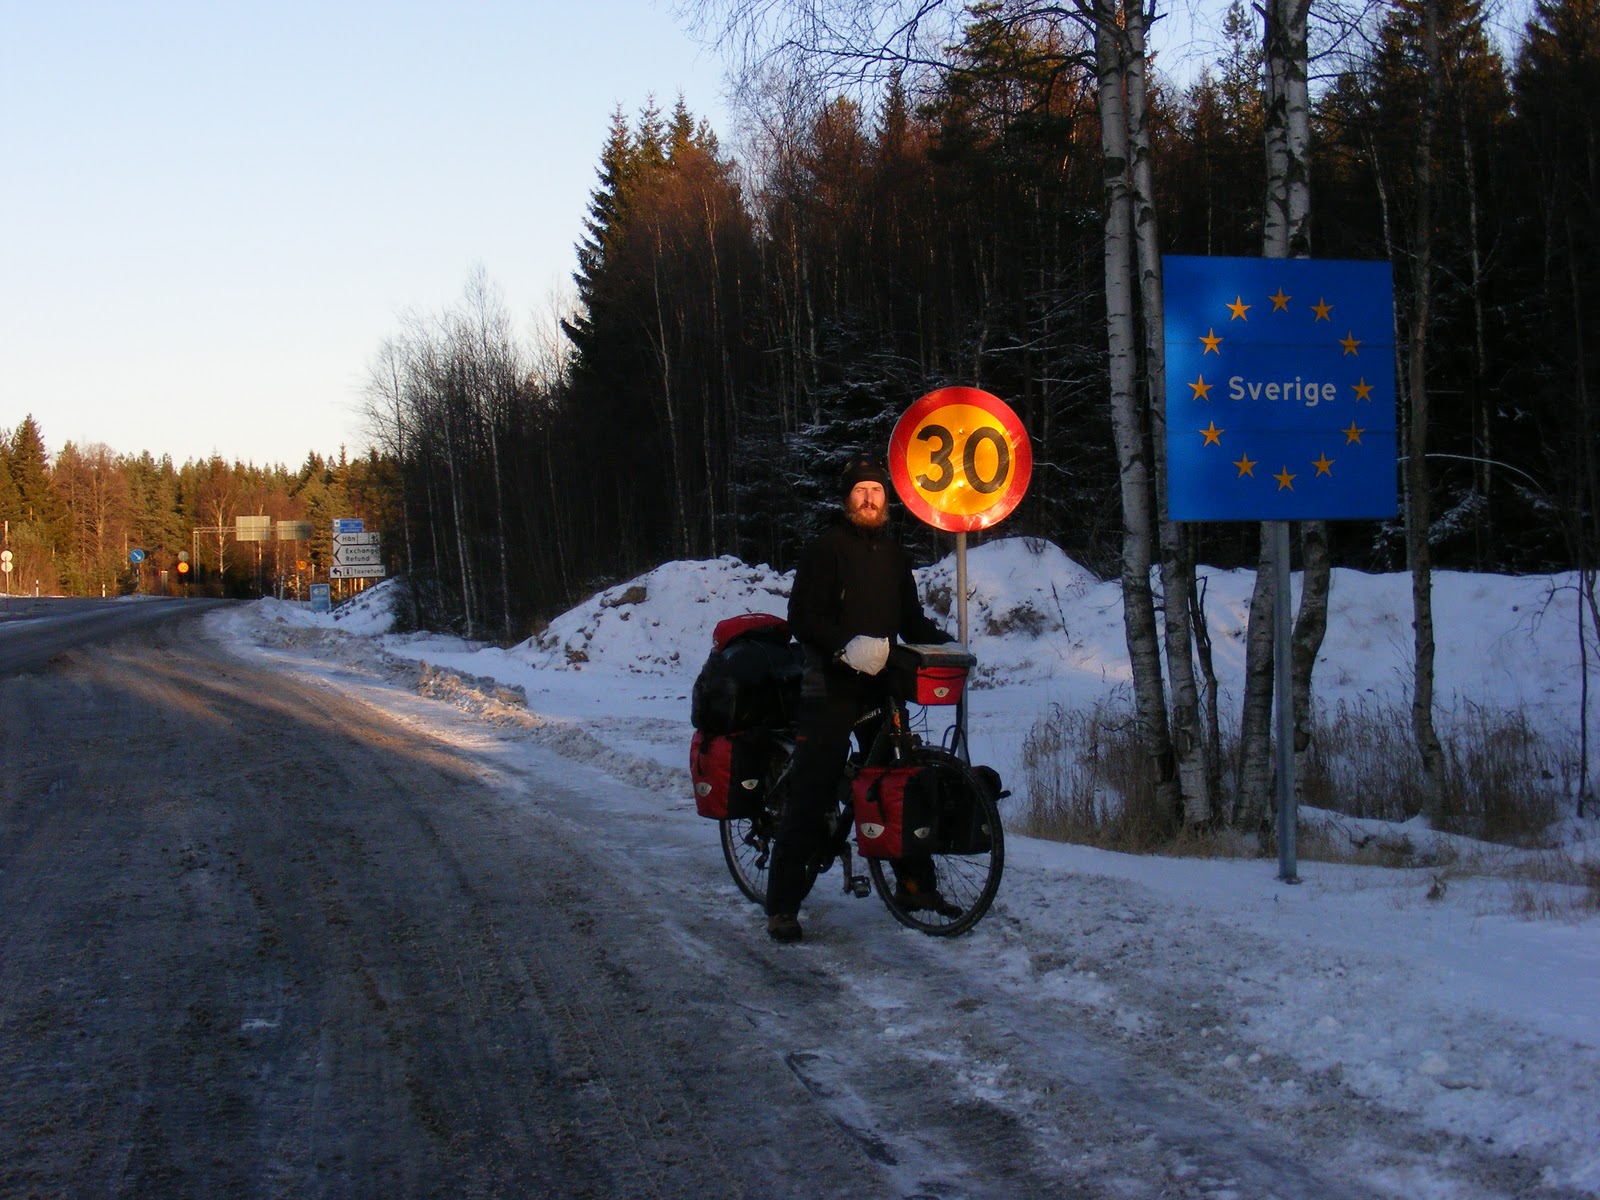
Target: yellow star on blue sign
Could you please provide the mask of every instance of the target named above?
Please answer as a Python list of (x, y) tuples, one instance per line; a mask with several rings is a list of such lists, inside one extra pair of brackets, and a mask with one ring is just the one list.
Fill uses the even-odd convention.
[(1166, 256), (1163, 260), (1166, 307), (1168, 514), (1172, 521), (1391, 518), (1397, 513), (1395, 376), (1392, 275), (1388, 262)]

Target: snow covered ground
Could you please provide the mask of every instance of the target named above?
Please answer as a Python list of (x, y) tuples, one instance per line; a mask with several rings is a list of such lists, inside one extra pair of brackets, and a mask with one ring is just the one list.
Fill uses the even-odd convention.
[[(1009, 834), (1006, 875), (992, 916), (944, 952), (984, 970), (998, 992), (1049, 998), (1086, 1025), (1160, 1052), (1268, 1111), (1316, 1104), (1325, 1089), (1438, 1132), (1441, 1142), (1402, 1162), (1365, 1163), (1366, 1181), (1400, 1196), (1513, 1195), (1488, 1178), (1466, 1189), (1445, 1161), (1469, 1144), (1486, 1159), (1535, 1163), (1540, 1195), (1600, 1195), (1600, 926), (1581, 885), (1549, 881), (1536, 853), (1467, 845), (1468, 870), (1399, 870), (1301, 861), (1299, 886), (1278, 882), (1275, 861), (1136, 857), (1022, 838)], [(271, 654), (284, 666), (390, 690), (413, 721), (418, 693), (441, 700), (440, 727), (469, 718), (499, 748), (523, 744), (585, 763), (620, 781), (619, 802), (665, 818), (656, 830), (715, 881), (727, 882), (712, 824), (696, 818), (687, 780), (688, 694), (717, 620), (746, 611), (784, 612), (789, 577), (727, 559), (673, 563), (594, 597), (527, 643), (505, 650), (435, 636), (393, 635), (383, 586), (325, 616), (272, 600), (210, 617), (216, 629), (244, 649)], [(1078, 708), (1128, 685), (1119, 595), (1049, 546), (1012, 539), (975, 548), (969, 563), (971, 645), (981, 664), (971, 702), (973, 754), (1019, 786), (1022, 737), (1051, 703)], [(1436, 577), (1440, 705), (1519, 708), (1556, 739), (1575, 742), (1579, 687), (1571, 580), (1446, 574)], [(1338, 572), (1318, 680), (1318, 698), (1405, 702), (1410, 648), (1408, 578)], [(1237, 694), (1250, 574), (1208, 571), (1208, 608), (1223, 686)], [(1570, 820), (1555, 862), (1600, 864), (1600, 823)], [(869, 920), (865, 910), (819, 890), (811, 904), (825, 928)], [(936, 606), (954, 590), (952, 558), (918, 576)], [(1436, 836), (1414, 822), (1405, 831), (1419, 846)]]

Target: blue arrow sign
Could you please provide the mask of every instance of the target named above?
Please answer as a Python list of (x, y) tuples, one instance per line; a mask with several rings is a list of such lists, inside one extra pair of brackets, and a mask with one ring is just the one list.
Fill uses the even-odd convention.
[(1173, 521), (1352, 519), (1392, 518), (1398, 512), (1393, 280), (1388, 262), (1165, 256), (1168, 515)]
[(146, 556), (146, 552), (142, 549), (135, 548), (129, 552), (130, 561), (134, 564), (142, 563)]

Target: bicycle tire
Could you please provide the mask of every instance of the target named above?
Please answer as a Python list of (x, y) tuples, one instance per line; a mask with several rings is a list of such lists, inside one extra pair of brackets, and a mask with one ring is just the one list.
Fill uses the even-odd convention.
[(996, 799), (976, 774), (954, 754), (930, 747), (919, 748), (907, 758), (912, 765), (934, 765), (959, 768), (981, 809), (990, 837), (990, 850), (980, 854), (932, 854), (934, 882), (940, 896), (961, 909), (959, 915), (947, 916), (931, 909), (910, 909), (895, 900), (897, 882), (891, 860), (868, 859), (868, 867), (875, 889), (896, 922), (931, 936), (957, 936), (971, 930), (989, 909), (997, 893), (1004, 867), (1004, 834)]
[(730, 873), (742, 893), (755, 904), (765, 906), (767, 869), (770, 860), (772, 844), (771, 828), (776, 824), (764, 813), (755, 818), (726, 819), (720, 822), (721, 845)]

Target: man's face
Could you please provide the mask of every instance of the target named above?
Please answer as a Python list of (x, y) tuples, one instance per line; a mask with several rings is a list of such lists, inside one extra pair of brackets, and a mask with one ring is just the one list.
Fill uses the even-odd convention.
[(864, 481), (854, 486), (846, 500), (846, 511), (848, 519), (858, 526), (871, 529), (880, 527), (887, 521), (887, 498), (883, 485), (874, 481)]

